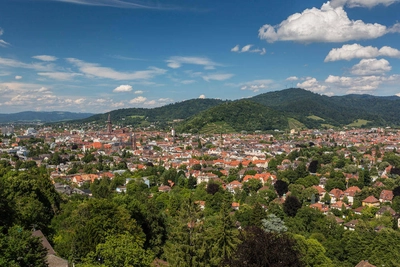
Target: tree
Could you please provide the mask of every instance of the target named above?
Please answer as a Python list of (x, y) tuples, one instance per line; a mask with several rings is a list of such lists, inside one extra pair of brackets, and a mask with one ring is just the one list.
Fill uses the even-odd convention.
[(262, 229), (267, 232), (271, 232), (280, 233), (286, 232), (288, 228), (287, 228), (282, 220), (278, 217), (273, 214), (269, 214), (266, 219), (263, 219), (262, 222)]
[(284, 196), (282, 195), (288, 192), (288, 185), (285, 181), (279, 180), (277, 180), (274, 185), (274, 187), (280, 197)]
[(297, 197), (293, 196), (288, 196), (283, 204), (283, 209), (286, 214), (290, 217), (292, 217), (296, 216), (297, 211), (301, 208), (302, 204), (300, 202)]
[(229, 202), (225, 202), (222, 207), (218, 216), (216, 225), (211, 225), (207, 231), (207, 236), (209, 239), (211, 245), (212, 243), (212, 257), (211, 261), (215, 266), (219, 266), (222, 260), (233, 258), (237, 245), (241, 242), (238, 237), (239, 233), (235, 226), (235, 224), (230, 214), (231, 207)]
[(254, 226), (261, 227), (262, 223), (262, 220), (266, 218), (266, 213), (262, 206), (258, 203), (256, 203), (252, 211), (250, 219), (250, 224), (248, 225)]
[(134, 236), (127, 234), (117, 234), (119, 235), (107, 236), (105, 243), (101, 243), (96, 246), (96, 252), (90, 253), (85, 261), (94, 264), (99, 261), (107, 266), (135, 267), (145, 267), (150, 266), (154, 258), (152, 252), (143, 248), (143, 241)]
[(299, 235), (294, 236), (297, 242), (297, 247), (301, 254), (301, 260), (305, 266), (322, 267), (333, 267), (332, 261), (325, 255), (326, 249), (315, 239), (307, 239), (303, 236)]
[(42, 245), (41, 240), (37, 237), (33, 237), (31, 231), (24, 230), (22, 227), (16, 225), (11, 227), (5, 235), (2, 231), (5, 230), (0, 228), (0, 266), (5, 266), (16, 267), (20, 266), (25, 267), (48, 267), (46, 257), (47, 251)]
[(205, 251), (204, 244), (204, 224), (201, 219), (203, 217), (198, 205), (194, 204), (191, 198), (189, 198), (182, 203), (177, 215), (171, 222), (169, 226), (170, 228), (167, 241), (164, 247), (164, 254), (168, 262), (172, 266), (176, 266), (187, 267), (198, 266), (200, 262), (204, 262), (204, 255)]
[(278, 234), (271, 232), (266, 232), (260, 228), (254, 226), (245, 229), (241, 236), (242, 243), (238, 246), (234, 257), (226, 261), (227, 265), (233, 267), (257, 267), (255, 266), (272, 267), (291, 266), (293, 267), (302, 266), (300, 259), (300, 254), (295, 247), (295, 241), (286, 234)]

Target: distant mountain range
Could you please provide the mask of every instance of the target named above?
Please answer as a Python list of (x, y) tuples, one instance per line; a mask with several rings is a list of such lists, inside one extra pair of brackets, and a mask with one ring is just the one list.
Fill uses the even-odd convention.
[(77, 113), (57, 111), (49, 112), (44, 112), (26, 111), (24, 112), (15, 113), (7, 114), (0, 114), (0, 123), (10, 123), (15, 122), (22, 123), (26, 123), (43, 122), (41, 123), (54, 122), (73, 120), (82, 119), (95, 115), (92, 113)]
[(233, 101), (225, 101), (213, 99), (194, 99), (176, 103), (153, 109), (133, 108), (115, 110), (108, 113), (95, 115), (76, 122), (90, 122), (104, 124), (109, 113), (114, 124), (140, 126), (155, 124), (162, 127), (173, 124), (178, 132), (212, 132), (217, 133), (247, 131), (263, 131), (276, 129), (283, 130), (292, 129), (350, 127), (400, 126), (400, 98), (396, 96), (383, 97), (368, 95), (350, 95), (329, 97), (298, 88), (292, 88), (279, 91), (264, 93), (251, 98)]
[[(108, 113), (92, 115), (86, 114), (74, 114), (85, 118), (77, 118), (70, 123), (94, 123), (105, 126), (109, 113), (113, 124), (123, 125), (131, 125), (135, 127), (153, 125), (163, 128), (173, 126), (179, 132), (208, 132), (221, 133), (225, 132), (281, 130), (295, 129), (349, 127), (368, 127), (387, 126), (396, 127), (400, 126), (400, 97), (395, 96), (349, 95), (328, 97), (297, 88), (292, 88), (279, 91), (265, 93), (250, 98), (232, 101), (225, 101), (214, 99), (195, 99), (179, 102), (156, 108), (149, 109), (139, 108), (131, 108), (115, 110)], [(66, 121), (67, 116), (61, 118)], [(0, 114), (0, 122), (3, 117)], [(51, 119), (55, 121), (61, 119)]]

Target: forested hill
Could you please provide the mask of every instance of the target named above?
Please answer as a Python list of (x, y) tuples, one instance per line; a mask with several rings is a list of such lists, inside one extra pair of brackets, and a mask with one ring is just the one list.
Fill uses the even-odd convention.
[(26, 111), (24, 112), (15, 113), (9, 114), (0, 114), (0, 123), (21, 122), (54, 122), (70, 120), (76, 120), (85, 118), (89, 117), (93, 115), (93, 113), (78, 113), (58, 111), (48, 112), (44, 112)]
[[(206, 131), (217, 132), (265, 130), (274, 127), (281, 130), (296, 128), (326, 128), (347, 126), (352, 127), (400, 126), (400, 98), (396, 96), (381, 97), (368, 95), (350, 95), (329, 97), (298, 88), (292, 88), (279, 91), (264, 93), (242, 101), (225, 101), (214, 99), (194, 99), (175, 103), (152, 109), (136, 108), (122, 109), (90, 117), (78, 122), (91, 122), (104, 124), (110, 113), (113, 123), (138, 126), (157, 122), (161, 127), (169, 121), (185, 120), (179, 124), (175, 123), (177, 129), (193, 132), (207, 126)], [(267, 117), (262, 117), (267, 114)]]
[(339, 127), (349, 125), (357, 121), (363, 121), (372, 125), (380, 126), (387, 125), (400, 125), (400, 120), (389, 113), (393, 112), (400, 111), (400, 98), (396, 97), (381, 97), (361, 95), (350, 95), (331, 97), (310, 92), (306, 90), (295, 88), (261, 94), (249, 99), (285, 113), (303, 123), (309, 128), (317, 128), (326, 125)]
[(177, 130), (181, 132), (217, 132), (221, 133), (228, 132), (251, 131), (262, 130), (260, 131), (279, 129), (284, 129), (288, 128), (288, 119), (283, 114), (260, 104), (247, 100), (239, 100), (232, 102), (228, 102), (209, 109), (198, 114), (187, 120), (177, 127)]
[(143, 121), (164, 123), (169, 121), (186, 119), (202, 111), (221, 104), (225, 102), (217, 99), (192, 99), (185, 101), (179, 102), (152, 109), (138, 108), (131, 108), (115, 110), (108, 113), (99, 114), (80, 121), (81, 122), (87, 122), (104, 123), (108, 119), (108, 115), (110, 115), (113, 122), (120, 122), (123, 120), (124, 124), (137, 124)]

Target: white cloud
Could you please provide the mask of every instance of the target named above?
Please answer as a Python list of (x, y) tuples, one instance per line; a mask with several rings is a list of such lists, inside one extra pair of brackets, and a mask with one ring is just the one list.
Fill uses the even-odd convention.
[(66, 81), (64, 80), (71, 80), (73, 77), (83, 75), (78, 73), (60, 72), (39, 72), (38, 75), (47, 77), (53, 79)]
[(378, 5), (382, 4), (383, 5), (388, 6), (395, 3), (399, 2), (399, 0), (332, 0), (330, 4), (334, 7), (345, 6), (345, 5), (351, 8), (354, 7), (364, 7), (371, 8)]
[(133, 93), (135, 94), (141, 94), (145, 93), (141, 90), (138, 90)]
[(201, 99), (205, 99), (207, 97), (203, 94), (202, 94), (197, 98)]
[(31, 57), (39, 60), (48, 62), (55, 61), (59, 58), (53, 56), (47, 55), (39, 55)]
[(239, 45), (237, 45), (230, 50), (233, 52), (239, 52)]
[(397, 49), (387, 46), (383, 46), (379, 51), (379, 55), (382, 56), (392, 57), (396, 58), (400, 58), (400, 51)]
[(249, 90), (255, 92), (257, 92), (264, 89), (268, 89), (273, 83), (273, 80), (270, 80), (266, 79), (264, 80), (255, 80), (240, 84), (240, 89), (243, 90)]
[(147, 101), (145, 104), (145, 105), (152, 106), (153, 106), (157, 105), (157, 101), (155, 100), (150, 100), (151, 101)]
[(209, 74), (201, 77), (203, 78), (207, 82), (211, 80), (222, 81), (229, 79), (235, 75), (233, 74)]
[(345, 93), (363, 93), (372, 91), (377, 89), (383, 82), (388, 79), (381, 76), (372, 76), (350, 77), (344, 77), (329, 75), (325, 82), (336, 88), (340, 90), (340, 89), (345, 91)]
[(232, 52), (241, 53), (247, 53), (245, 52), (254, 53), (260, 53), (260, 55), (264, 55), (266, 53), (266, 49), (264, 48), (260, 49), (258, 48), (252, 49), (250, 48), (254, 45), (251, 44), (250, 44), (243, 46), (241, 50), (239, 45), (237, 45), (231, 49)]
[[(10, 45), (9, 43), (1, 39), (0, 40), (0, 46), (2, 47), (6, 47)], [(2, 28), (0, 28), (0, 36), (2, 36), (4, 32)]]
[(75, 102), (73, 103), (78, 104), (83, 104), (85, 102), (85, 98), (80, 98), (73, 101)]
[(147, 98), (140, 96), (135, 98), (134, 98), (129, 101), (130, 104), (139, 104), (144, 103), (147, 99)]
[(117, 87), (112, 91), (115, 92), (128, 92), (132, 91), (132, 86), (130, 85), (121, 85)]
[(277, 41), (294, 41), (306, 43), (317, 42), (344, 42), (352, 40), (374, 39), (384, 35), (390, 31), (385, 25), (366, 23), (360, 20), (350, 20), (347, 14), (341, 5), (333, 9), (329, 2), (322, 5), (321, 9), (315, 8), (307, 9), (300, 13), (293, 14), (276, 26), (266, 24), (259, 29), (259, 38), (271, 43)]
[(249, 44), (244, 46), (243, 46), (241, 50), (241, 52), (248, 52), (253, 45)]
[(13, 59), (5, 58), (0, 57), (0, 65), (3, 66), (15, 68), (20, 68), (33, 69), (37, 71), (52, 71), (54, 67), (52, 64), (42, 63), (24, 63)]
[(327, 88), (327, 86), (323, 85), (318, 82), (316, 78), (311, 77), (307, 77), (305, 81), (301, 83), (297, 83), (297, 87), (314, 92), (319, 93), (320, 93), (324, 92)]
[(391, 68), (390, 64), (387, 60), (383, 59), (378, 60), (376, 59), (362, 59), (360, 62), (352, 67), (351, 72), (354, 75), (359, 75), (363, 76), (368, 75), (378, 75), (382, 74), (391, 70)]
[(16, 77), (15, 75), (15, 79), (18, 80), (22, 79), (22, 76), (17, 75)]
[(291, 76), (286, 79), (288, 81), (297, 81), (299, 78), (295, 76)]
[(186, 85), (188, 84), (191, 84), (197, 82), (194, 80), (183, 80), (179, 82)]
[(324, 60), (325, 62), (343, 60), (350, 60), (356, 58), (374, 58), (379, 56), (396, 57), (400, 58), (400, 51), (396, 49), (391, 47), (385, 46), (380, 49), (376, 47), (368, 46), (365, 47), (359, 44), (355, 44), (347, 45), (349, 44), (344, 45), (340, 48), (335, 48), (330, 51)]
[(199, 65), (204, 66), (205, 69), (215, 68), (217, 66), (221, 66), (221, 64), (213, 62), (213, 61), (205, 57), (191, 57), (173, 56), (166, 60), (168, 67), (176, 69), (177, 68), (179, 68), (184, 64)]
[(161, 75), (166, 73), (165, 69), (156, 68), (151, 66), (148, 70), (137, 71), (133, 72), (120, 72), (108, 67), (103, 67), (97, 64), (93, 63), (88, 63), (78, 59), (72, 58), (68, 58), (67, 61), (74, 65), (78, 67), (81, 72), (88, 75), (97, 77), (102, 78), (106, 78), (116, 80), (143, 80), (150, 79), (157, 75)]

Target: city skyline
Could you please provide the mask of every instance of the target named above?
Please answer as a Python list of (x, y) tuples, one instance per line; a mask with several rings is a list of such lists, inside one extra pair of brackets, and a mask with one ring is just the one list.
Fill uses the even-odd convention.
[(227, 2), (174, 0), (164, 4), (160, 1), (106, 0), (4, 0), (0, 13), (0, 113), (10, 113), (28, 110), (47, 111), (56, 110), (99, 113), (116, 109), (136, 107), (151, 108), (174, 102), (197, 98), (239, 99), (267, 92), (296, 87), (327, 95), (339, 95), (355, 93), (378, 95), (400, 95), (400, 54), (399, 39), (400, 27), (399, 18), (400, 4), (398, 0), (362, 0), (302, 1), (286, 0), (277, 2), (265, 1), (244, 2), (235, 0)]

